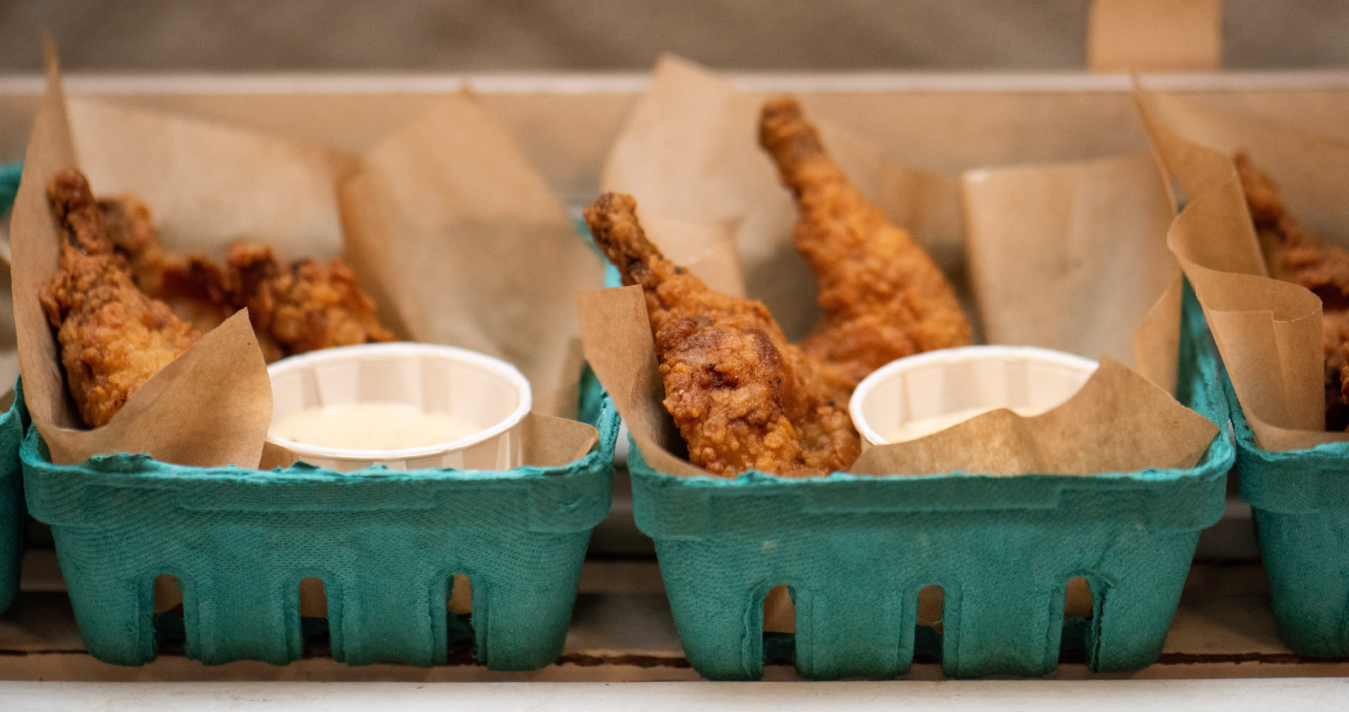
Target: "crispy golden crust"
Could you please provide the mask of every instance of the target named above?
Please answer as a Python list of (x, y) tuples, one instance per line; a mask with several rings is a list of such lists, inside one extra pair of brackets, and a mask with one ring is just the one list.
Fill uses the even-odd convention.
[(1245, 154), (1240, 153), (1235, 156), (1238, 172), (1266, 262), (1272, 277), (1301, 285), (1321, 297), (1325, 310), (1349, 310), (1349, 252), (1326, 243), (1289, 215), (1279, 195), (1277, 186), (1268, 174), (1253, 165)]
[(1238, 153), (1234, 159), (1266, 264), (1272, 277), (1303, 286), (1321, 298), (1323, 309), (1322, 329), (1325, 358), (1325, 389), (1328, 430), (1343, 431), (1349, 424), (1349, 253), (1325, 242), (1289, 215), (1279, 195), (1277, 186), (1269, 175), (1252, 164), (1246, 154)]
[(342, 260), (335, 258), (326, 264), (313, 260), (298, 260), (287, 266), (277, 263), (269, 248), (258, 244), (236, 243), (230, 246), (227, 261), (235, 304), (248, 307), (256, 332), (286, 356), (330, 347), (394, 341), (394, 335), (380, 325), (376, 317), (374, 300), (359, 289), (354, 274)]
[(868, 203), (824, 151), (817, 130), (805, 120), (795, 99), (778, 97), (765, 103), (761, 116), (760, 143), (775, 160), (782, 182), (794, 194), (800, 216), (794, 231), (795, 245), (814, 271), (825, 316), (812, 335), (800, 344), (805, 354), (812, 359), (839, 399), (845, 400), (866, 375), (892, 360), (925, 351), (971, 344), (972, 331), (952, 288), (935, 264), (907, 232), (887, 223), (880, 209)]
[(621, 272), (625, 284), (643, 286), (666, 395), (664, 402), (688, 445), (690, 463), (728, 477), (752, 468), (783, 475), (804, 468), (832, 471), (847, 468), (861, 451), (858, 436), (841, 404), (834, 403), (799, 349), (789, 343), (762, 303), (711, 291), (696, 277), (670, 262), (647, 240), (637, 220), (635, 200), (624, 194), (606, 193), (585, 210), (585, 218), (597, 243)]
[(108, 227), (84, 176), (72, 167), (54, 177), (48, 187), (48, 200), (62, 232), (59, 269), (38, 296), (50, 323), (56, 330), (69, 387), (85, 423), (92, 427), (104, 426), (142, 384), (189, 348), (202, 334), (177, 317), (165, 303), (149, 298), (135, 286), (126, 260), (114, 253)]
[(129, 263), (137, 285), (148, 294), (169, 304), (175, 313), (204, 332), (214, 328), (239, 309), (246, 307), (265, 357), (269, 363), (283, 357), (329, 347), (395, 340), (393, 334), (377, 323), (374, 300), (358, 289), (353, 272), (338, 258), (326, 264), (304, 259), (285, 265), (277, 260), (269, 246), (256, 243), (231, 243), (226, 260), (223, 266), (202, 255), (183, 256), (164, 251), (147, 206), (135, 196), (128, 195), (100, 201), (99, 206), (111, 228), (112, 242)]
[(127, 259), (135, 283), (144, 293), (167, 304), (179, 318), (192, 323), (195, 328), (204, 333), (213, 329), (238, 310), (227, 299), (227, 275), (221, 267), (203, 256), (182, 256), (164, 250), (147, 205), (136, 196), (128, 195), (99, 199), (98, 205), (117, 253)]

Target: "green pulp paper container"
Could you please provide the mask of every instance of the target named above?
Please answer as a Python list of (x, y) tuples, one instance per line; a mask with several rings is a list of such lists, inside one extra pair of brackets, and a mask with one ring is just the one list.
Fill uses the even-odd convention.
[[(157, 462), (144, 455), (98, 456), (76, 466), (52, 465), (35, 427), (23, 443), (24, 484), (30, 513), (51, 526), (59, 560), (85, 646), (99, 661), (136, 666), (155, 659), (160, 640), (179, 635), (186, 655), (209, 665), (249, 659), (281, 665), (301, 657), (307, 632), (323, 619), (300, 619), (299, 585), (307, 576), (321, 578), (327, 600), (327, 624), (333, 658), (352, 665), (392, 662), (423, 666), (446, 663), (452, 641), (471, 635), (477, 659), (496, 670), (532, 670), (549, 664), (561, 653), (591, 529), (604, 518), (610, 505), (613, 445), (620, 424), (612, 403), (588, 374), (580, 416), (600, 430), (599, 444), (578, 461), (556, 468), (523, 467), (508, 471), (430, 470), (396, 471), (375, 467), (345, 474), (301, 464), (271, 471), (183, 467)], [(177, 578), (183, 597), (180, 623), (153, 614), (154, 579), (166, 573)], [(472, 584), (472, 615), (460, 617), (446, 611), (455, 574), (467, 574)]]
[[(661, 571), (685, 652), (695, 671), (713, 680), (749, 680), (761, 677), (765, 658), (792, 659), (803, 678), (887, 678), (906, 673), (925, 635), (915, 635), (919, 590), (935, 583), (945, 591), (939, 652), (945, 676), (962, 678), (998, 675), (1041, 676), (1055, 670), (1066, 635), (1064, 613), (1065, 587), (1070, 578), (1085, 577), (1094, 596), (1093, 614), (1077, 631), (1092, 671), (1123, 672), (1139, 670), (1158, 659), (1201, 532), (1223, 515), (1226, 476), (1235, 458), (1226, 427), (1226, 402), (1212, 363), (1199, 363), (1190, 353), (1206, 345), (1204, 318), (1191, 298), (1183, 321), (1180, 399), (1223, 427), (1196, 468), (1185, 470), (1150, 470), (1079, 477), (1039, 475), (999, 477), (959, 472), (928, 476), (856, 476), (838, 472), (822, 478), (788, 479), (752, 470), (733, 479), (713, 477), (681, 478), (653, 471), (634, 446), (629, 457), (636, 523), (655, 540)], [(787, 584), (797, 611), (795, 636), (763, 633), (763, 601), (770, 588)]]
[(27, 413), (23, 404), (20, 384), (16, 381), (13, 404), (0, 416), (0, 612), (6, 610), (12, 603), (18, 592), (22, 557), (24, 548), (24, 532), (27, 513), (24, 500), (19, 450), (27, 424)]
[(1228, 398), (1237, 444), (1237, 467), (1241, 498), (1251, 505), (1261, 554), (1269, 581), (1271, 598), (1281, 640), (1297, 653), (1317, 657), (1349, 657), (1349, 442), (1328, 443), (1304, 450), (1277, 452), (1259, 449), (1224, 370), (1222, 377)]
[[(21, 562), (24, 546), (23, 535), (26, 517), (18, 452), (27, 423), (27, 413), (23, 405), (20, 384), (15, 382), (15, 398), (12, 404), (0, 417), (0, 612), (6, 610), (12, 603), (18, 591)], [(0, 165), (0, 215), (7, 215), (13, 204), (22, 168), (22, 161)]]

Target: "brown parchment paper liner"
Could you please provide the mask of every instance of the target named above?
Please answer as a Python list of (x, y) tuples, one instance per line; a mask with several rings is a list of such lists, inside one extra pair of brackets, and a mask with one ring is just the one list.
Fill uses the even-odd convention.
[(166, 245), (181, 253), (205, 253), (222, 260), (225, 246), (236, 240), (254, 240), (270, 245), (280, 260), (307, 258), (325, 260), (343, 255), (343, 239), (335, 185), (337, 179), (355, 169), (356, 158), (328, 148), (96, 100), (75, 97), (68, 100), (69, 121), (80, 166), (99, 196), (133, 192), (151, 207), (157, 229)]
[[(757, 146), (758, 120), (764, 95), (737, 91), (727, 80), (684, 60), (665, 55), (657, 63), (648, 93), (639, 101), (610, 153), (602, 178), (603, 190), (630, 193), (637, 199), (639, 216), (650, 238), (669, 255), (721, 253), (722, 257), (705, 259), (704, 263), (740, 264), (745, 292), (765, 302), (790, 339), (799, 339), (807, 334), (820, 314), (814, 291), (799, 288), (813, 283), (813, 277), (790, 241), (796, 214), (789, 192), (781, 186), (773, 161)], [(883, 209), (890, 220), (909, 229), (949, 274), (963, 269), (959, 191), (956, 179), (898, 166), (880, 151), (813, 113), (807, 100), (805, 110), (821, 131), (827, 147), (865, 196)], [(703, 241), (695, 243), (687, 233), (667, 229), (672, 222), (702, 226)], [(691, 271), (717, 289), (724, 279), (688, 263)]]
[[(1280, 186), (1291, 213), (1328, 239), (1342, 238), (1349, 223), (1339, 218), (1346, 210), (1343, 199), (1331, 192), (1349, 183), (1349, 144), (1268, 122), (1205, 111), (1202, 106), (1173, 97), (1156, 96), (1140, 89), (1135, 97), (1165, 175), (1186, 203), (1168, 232), (1168, 243), (1196, 292), (1258, 447), (1269, 450), (1293, 450), (1349, 439), (1349, 433), (1325, 433), (1320, 299), (1300, 286), (1268, 278), (1231, 154), (1236, 149), (1248, 149), (1255, 163), (1269, 170)], [(1185, 138), (1172, 130), (1172, 122), (1185, 130)]]
[[(1164, 237), (1175, 212), (1151, 155), (1141, 155), (1068, 164), (1024, 166), (974, 170), (963, 174), (963, 190), (970, 280), (982, 317), (988, 343), (1038, 346), (1095, 358), (1102, 353), (1135, 369), (1134, 331), (1180, 273)], [(1176, 353), (1172, 346), (1168, 360), (1174, 364)], [(1167, 378), (1153, 378), (1165, 388)]]
[[(7, 391), (12, 395), (13, 385), (19, 374), (19, 362), (17, 346), (17, 334), (14, 315), (11, 274), (7, 255), (0, 267), (0, 390)], [(6, 230), (4, 245), (8, 247), (8, 235)]]
[(361, 168), (341, 184), (340, 193), (350, 263), (380, 305), (380, 317), (413, 341), (461, 346), (513, 362), (531, 382), (535, 406), (526, 429), (526, 465), (561, 465), (585, 454), (598, 437), (594, 428), (575, 421), (581, 354), (573, 305), (575, 292), (602, 284), (602, 270), (597, 258), (577, 235), (567, 212), (527, 161), (504, 126), (472, 94), (464, 93), (440, 101), (363, 156)]
[[(264, 361), (245, 311), (234, 315), (139, 389), (107, 426), (85, 431), (65, 385), (58, 347), (38, 300), (38, 291), (57, 269), (60, 236), (45, 199), (48, 180), (67, 166), (78, 165), (54, 50), (48, 47), (47, 90), (41, 102), (25, 159), (24, 170), (11, 222), (12, 281), (20, 365), (24, 375), (25, 397), (32, 418), (48, 445), (53, 461), (60, 464), (81, 462), (96, 454), (116, 452), (145, 452), (164, 462), (200, 466), (237, 465), (252, 468), (258, 464), (271, 414), (270, 385)], [(86, 127), (91, 132), (81, 138), (84, 145), (94, 145), (104, 138), (95, 127)], [(210, 173), (180, 176), (180, 180), (210, 181)], [(166, 121), (165, 130), (173, 130), (173, 122)]]

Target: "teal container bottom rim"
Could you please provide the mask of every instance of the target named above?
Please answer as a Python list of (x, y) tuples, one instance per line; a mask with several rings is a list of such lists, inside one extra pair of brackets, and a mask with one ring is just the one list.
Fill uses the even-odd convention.
[[(1061, 635), (1059, 664), (1087, 664), (1087, 641), (1091, 623), (1091, 617), (1065, 617)], [(919, 625), (915, 627), (912, 665), (940, 665), (943, 661), (944, 633), (931, 626)], [(796, 666), (796, 635), (792, 633), (764, 632), (763, 637), (763, 666), (775, 665)]]
[[(472, 614), (447, 615), (447, 654), (443, 664), (449, 666), (471, 664), (478, 659), (475, 643), (476, 635), (472, 620)], [(154, 614), (155, 650), (157, 656), (177, 656), (188, 657), (187, 640), (183, 611), (180, 607), (175, 609)], [(302, 658), (312, 658), (333, 657), (331, 622), (327, 617), (306, 617), (299, 619), (303, 649)]]

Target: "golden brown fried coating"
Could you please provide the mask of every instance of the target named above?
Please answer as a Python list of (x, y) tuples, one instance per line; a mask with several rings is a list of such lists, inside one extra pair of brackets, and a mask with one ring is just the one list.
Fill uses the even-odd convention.
[(1270, 277), (1297, 284), (1311, 291), (1321, 299), (1323, 309), (1322, 328), (1325, 357), (1325, 389), (1328, 430), (1342, 431), (1349, 427), (1349, 252), (1325, 242), (1289, 215), (1279, 195), (1277, 186), (1269, 175), (1251, 163), (1247, 154), (1237, 153), (1234, 159)]
[(1329, 244), (1303, 226), (1287, 212), (1276, 185), (1268, 174), (1253, 165), (1244, 153), (1238, 153), (1234, 158), (1266, 263), (1272, 277), (1301, 285), (1321, 297), (1325, 311), (1349, 309), (1349, 252)]
[(125, 259), (115, 254), (106, 221), (83, 174), (72, 168), (59, 173), (48, 185), (48, 200), (62, 232), (59, 269), (38, 296), (50, 323), (56, 328), (69, 387), (84, 421), (93, 428), (107, 424), (138, 388), (202, 337), (191, 325), (176, 317), (166, 304), (146, 296), (135, 285)]
[(128, 261), (135, 284), (146, 294), (169, 305), (178, 317), (192, 323), (195, 328), (204, 333), (213, 329), (238, 310), (227, 298), (227, 275), (222, 268), (206, 257), (197, 255), (187, 257), (164, 250), (147, 205), (133, 194), (98, 200), (98, 204), (116, 251)]
[(137, 285), (150, 296), (165, 301), (180, 318), (187, 319), (203, 332), (214, 328), (239, 309), (246, 307), (267, 362), (321, 348), (394, 340), (393, 335), (377, 323), (374, 301), (358, 289), (353, 272), (338, 258), (326, 265), (309, 259), (282, 265), (267, 245), (240, 242), (231, 244), (223, 267), (203, 255), (184, 256), (164, 251), (147, 206), (135, 196), (128, 195), (99, 201), (118, 253), (129, 263)]
[(765, 102), (761, 116), (760, 143), (775, 160), (782, 181), (795, 196), (800, 216), (794, 231), (795, 245), (810, 266), (819, 284), (819, 302), (826, 313), (822, 321), (801, 346), (840, 400), (846, 400), (858, 383), (875, 369), (898, 358), (925, 351), (971, 344), (972, 331), (952, 288), (933, 261), (905, 231), (887, 223), (881, 210), (866, 201), (824, 150), (817, 129), (805, 120), (796, 100), (786, 96)]
[(643, 287), (666, 395), (664, 403), (687, 443), (691, 463), (727, 477), (752, 468), (783, 475), (804, 468), (834, 471), (850, 466), (860, 452), (860, 441), (843, 405), (834, 403), (798, 347), (790, 345), (762, 302), (742, 299), (713, 291), (685, 269), (670, 262), (646, 238), (636, 216), (636, 201), (626, 194), (606, 193), (585, 210), (585, 218), (596, 241), (622, 274), (624, 283)]
[(1325, 363), (1325, 391), (1327, 422), (1327, 430), (1338, 431), (1349, 429), (1349, 310), (1323, 311), (1322, 322), (1322, 332)]
[(277, 261), (269, 247), (254, 243), (235, 243), (229, 246), (226, 263), (232, 303), (240, 307), (247, 306), (256, 332), (270, 361), (274, 353), (287, 356), (330, 347), (393, 341), (395, 336), (378, 323), (375, 301), (359, 289), (353, 272), (342, 260), (335, 258), (326, 264), (313, 260), (297, 260), (286, 266)]

